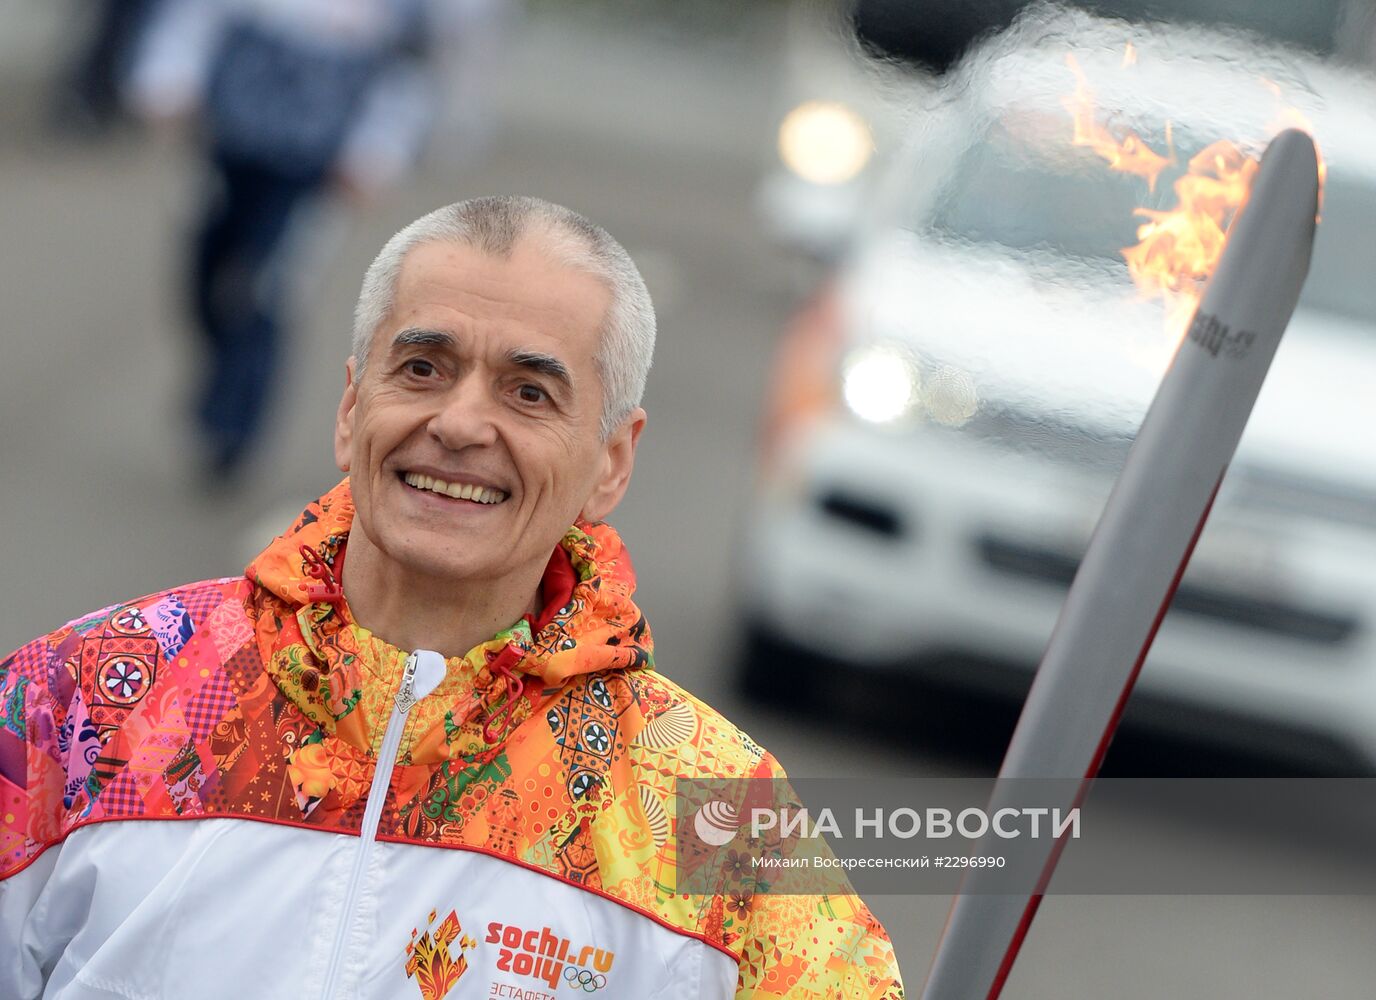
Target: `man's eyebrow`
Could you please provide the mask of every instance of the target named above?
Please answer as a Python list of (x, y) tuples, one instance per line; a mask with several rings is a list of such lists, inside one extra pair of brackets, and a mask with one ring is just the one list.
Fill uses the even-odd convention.
[(567, 366), (557, 358), (544, 353), (520, 350), (514, 350), (507, 355), (507, 360), (514, 365), (555, 379), (568, 388), (573, 388), (573, 377)]
[(453, 347), (456, 343), (455, 337), (451, 334), (441, 331), (429, 330), (417, 328), (408, 328), (397, 334), (392, 343), (393, 348), (413, 346), (430, 346)]

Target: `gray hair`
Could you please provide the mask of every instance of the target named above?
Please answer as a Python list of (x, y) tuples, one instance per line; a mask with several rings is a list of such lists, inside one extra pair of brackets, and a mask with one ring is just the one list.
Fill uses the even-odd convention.
[(600, 429), (604, 441), (640, 402), (651, 363), (657, 323), (649, 293), (636, 266), (623, 247), (603, 229), (572, 210), (532, 197), (501, 196), (469, 199), (433, 211), (402, 229), (388, 241), (366, 272), (355, 311), (352, 348), (356, 383), (365, 369), (371, 339), (393, 309), (399, 275), (406, 255), (421, 244), (449, 242), (472, 247), (499, 258), (509, 258), (518, 242), (526, 235), (537, 236), (545, 247), (570, 266), (588, 272), (605, 283), (612, 296), (595, 359), (604, 392)]

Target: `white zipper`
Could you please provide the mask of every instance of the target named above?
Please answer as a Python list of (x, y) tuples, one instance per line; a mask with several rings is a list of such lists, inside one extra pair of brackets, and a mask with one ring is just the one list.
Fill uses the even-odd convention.
[[(442, 655), (428, 650), (416, 650), (408, 656), (402, 678), (379, 752), (360, 832), (360, 842), (346, 892), (321, 996), (323, 1000), (333, 1000), (360, 886), (370, 858), (408, 713), (419, 700), (433, 691), (444, 677), (445, 665)], [(417, 672), (423, 674), (418, 683)]]

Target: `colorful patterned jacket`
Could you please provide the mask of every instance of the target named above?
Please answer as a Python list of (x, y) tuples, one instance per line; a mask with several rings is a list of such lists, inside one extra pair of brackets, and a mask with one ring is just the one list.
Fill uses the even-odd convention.
[(854, 895), (802, 896), (753, 892), (748, 871), (714, 894), (681, 892), (673, 794), (682, 778), (778, 776), (774, 760), (723, 718), (654, 671), (649, 628), (631, 599), (634, 580), (628, 556), (610, 527), (579, 523), (554, 553), (542, 587), (546, 610), (456, 659), (395, 649), (353, 621), (336, 580), (354, 510), (346, 482), (313, 504), (238, 577), (197, 583), (85, 616), (0, 660), (0, 997), (95, 1000), (372, 998), (436, 1000), (610, 998), (898, 998), (903, 995), (891, 947), (881, 927)]

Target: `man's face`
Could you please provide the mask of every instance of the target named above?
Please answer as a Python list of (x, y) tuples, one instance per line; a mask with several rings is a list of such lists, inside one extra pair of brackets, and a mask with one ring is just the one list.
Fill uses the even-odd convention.
[(605, 443), (598, 432), (604, 394), (594, 361), (611, 294), (597, 278), (564, 265), (543, 250), (538, 237), (526, 237), (506, 261), (465, 246), (436, 242), (412, 249), (403, 262), (392, 312), (374, 334), (363, 376), (354, 383), (355, 358), (337, 415), (335, 447), (338, 466), (350, 474), (359, 527), (386, 563), (427, 578), (494, 585), (540, 572), (562, 535), (580, 514), (594, 520), (607, 516), (625, 491), (644, 414), (638, 409)]

